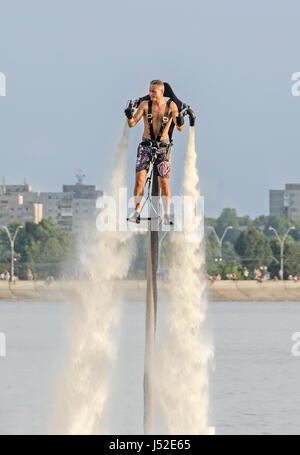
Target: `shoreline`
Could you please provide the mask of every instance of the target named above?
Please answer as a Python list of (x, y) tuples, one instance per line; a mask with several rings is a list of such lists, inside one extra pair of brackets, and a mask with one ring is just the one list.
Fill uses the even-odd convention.
[[(288, 281), (272, 281), (260, 282), (253, 280), (223, 280), (213, 282), (205, 281), (205, 291), (208, 301), (300, 301), (300, 282)], [(81, 301), (80, 291), (84, 290), (83, 296), (89, 292), (89, 281), (55, 281), (48, 285), (45, 281), (19, 281), (14, 284), (4, 281), (0, 281), (0, 301)], [(119, 296), (128, 301), (139, 302), (145, 301), (146, 291), (146, 280), (116, 280), (111, 282), (116, 289)], [(169, 291), (170, 287), (168, 282), (158, 280), (158, 289), (159, 299), (168, 300)]]

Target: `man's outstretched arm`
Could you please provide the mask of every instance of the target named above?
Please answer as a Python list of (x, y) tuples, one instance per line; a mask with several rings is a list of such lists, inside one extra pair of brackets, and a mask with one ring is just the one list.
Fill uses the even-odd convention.
[(130, 128), (135, 126), (143, 116), (144, 112), (144, 110), (145, 102), (142, 102), (139, 106), (136, 113), (135, 114), (132, 118), (128, 119), (128, 125)]
[(179, 116), (179, 112), (176, 103), (172, 102), (172, 119), (174, 123), (176, 126), (177, 130), (182, 131), (184, 128), (184, 120), (183, 116)]

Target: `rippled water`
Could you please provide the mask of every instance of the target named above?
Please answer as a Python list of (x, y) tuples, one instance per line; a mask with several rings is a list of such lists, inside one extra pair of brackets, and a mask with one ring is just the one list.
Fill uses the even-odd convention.
[[(209, 302), (207, 331), (214, 340), (215, 356), (212, 366), (210, 386), (210, 424), (216, 427), (216, 434), (300, 434), (300, 395), (299, 391), (300, 357), (294, 357), (291, 352), (292, 344), (291, 337), (294, 332), (300, 332), (300, 302)], [(67, 332), (68, 304), (47, 302), (43, 303), (0, 302), (0, 331), (6, 335), (6, 357), (0, 357), (0, 434), (41, 434), (51, 432), (49, 421), (55, 378), (62, 369), (67, 357)], [(137, 434), (142, 432), (143, 399), (142, 393), (144, 342), (144, 305), (140, 303), (124, 303), (119, 345), (120, 349), (113, 380), (109, 408), (110, 427), (112, 432)], [(160, 304), (158, 336), (164, 331), (165, 304)]]

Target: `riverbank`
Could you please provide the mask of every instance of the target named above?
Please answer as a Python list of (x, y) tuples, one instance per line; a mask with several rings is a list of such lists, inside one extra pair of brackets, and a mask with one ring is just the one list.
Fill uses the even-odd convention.
[[(267, 281), (262, 283), (252, 280), (239, 281), (225, 280), (224, 281), (206, 282), (206, 291), (208, 300), (213, 301), (300, 301), (300, 282), (288, 281), (281, 282)], [(55, 281), (49, 284), (43, 281), (18, 281), (15, 285), (5, 281), (0, 281), (0, 301), (80, 301), (80, 295), (79, 290), (84, 290), (84, 294), (89, 292), (90, 283), (87, 281)], [(138, 281), (132, 280), (121, 280), (112, 282), (112, 286), (116, 286), (117, 291), (126, 301), (144, 301), (146, 293), (146, 281), (142, 280)], [(159, 281), (158, 285), (159, 299), (168, 300), (169, 286), (168, 282)]]

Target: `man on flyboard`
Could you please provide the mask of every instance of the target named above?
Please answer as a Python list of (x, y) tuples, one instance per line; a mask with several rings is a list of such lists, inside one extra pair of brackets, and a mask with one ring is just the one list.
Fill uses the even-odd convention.
[[(158, 176), (158, 180), (162, 198), (164, 213), (164, 223), (173, 225), (173, 221), (170, 218), (170, 191), (169, 182), (171, 158), (172, 134), (174, 126), (181, 132), (184, 127), (184, 117), (177, 107), (183, 105), (174, 94), (169, 84), (164, 83), (160, 80), (153, 80), (150, 84), (149, 95), (139, 99), (136, 113), (134, 114), (134, 105), (131, 101), (128, 106), (124, 111), (127, 118), (129, 127), (134, 127), (140, 120), (143, 116), (144, 124), (144, 129), (142, 140), (138, 146), (136, 162), (136, 175), (134, 191), (135, 203), (135, 210), (133, 214), (129, 219), (140, 224), (140, 215), (141, 203), (145, 182), (152, 157), (155, 149), (156, 157), (154, 164), (154, 171)], [(164, 96), (170, 96), (169, 100), (164, 99)]]

